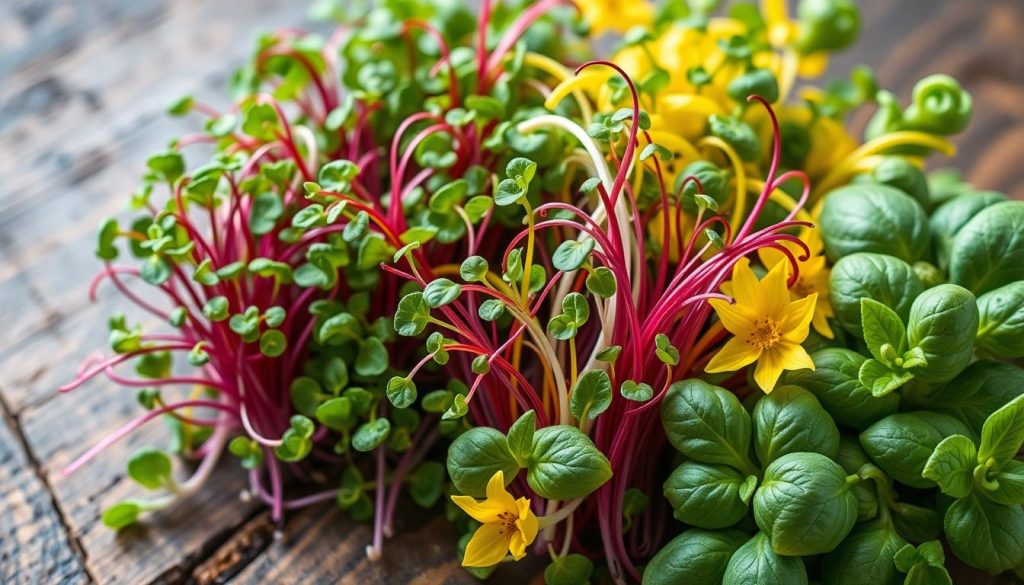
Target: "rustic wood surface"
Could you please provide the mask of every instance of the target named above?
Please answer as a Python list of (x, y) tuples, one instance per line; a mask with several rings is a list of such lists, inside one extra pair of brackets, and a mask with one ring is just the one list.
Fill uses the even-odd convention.
[[(454, 562), (454, 534), (439, 517), (412, 513), (399, 536), (386, 544), (389, 560), (375, 565), (364, 558), (370, 529), (353, 525), (329, 505), (291, 515), (278, 542), (265, 510), (237, 500), (244, 478), (224, 465), (201, 495), (168, 510), (142, 525), (116, 534), (99, 524), (100, 511), (134, 491), (121, 468), (127, 454), (165, 432), (157, 424), (116, 445), (73, 477), (63, 477), (59, 470), (112, 427), (137, 412), (134, 393), (96, 382), (61, 398), (55, 387), (72, 377), (79, 361), (106, 343), (105, 318), (122, 304), (109, 289), (101, 289), (96, 303), (89, 303), (84, 292), (97, 265), (92, 256), (95, 228), (103, 217), (120, 212), (147, 155), (190, 128), (191, 122), (169, 119), (161, 113), (169, 100), (188, 92), (212, 103), (222, 103), (227, 76), (246, 56), (257, 31), (306, 23), (304, 3), (266, 0), (6, 0), (0, 4), (0, 564), (0, 583), (228, 583), (474, 583)], [(1024, 3), (1019, 0), (863, 0), (865, 33), (857, 48), (837, 58), (837, 73), (862, 62), (875, 64), (882, 84), (906, 99), (915, 80), (928, 73), (947, 72), (959, 78), (975, 96), (975, 118), (969, 130), (956, 139), (962, 153), (951, 162), (978, 185), (1024, 197)]]

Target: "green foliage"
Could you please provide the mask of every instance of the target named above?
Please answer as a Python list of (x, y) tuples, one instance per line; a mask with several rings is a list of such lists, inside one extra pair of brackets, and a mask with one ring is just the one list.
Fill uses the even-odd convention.
[(555, 425), (538, 429), (534, 435), (533, 445), (527, 468), (527, 480), (532, 490), (545, 499), (568, 500), (588, 495), (606, 482), (613, 475), (610, 463), (603, 453), (595, 447), (590, 438), (575, 427), (564, 425)]
[(988, 206), (980, 211), (958, 231), (952, 241), (950, 250), (949, 273), (950, 281), (966, 288), (977, 294), (982, 294), (1016, 281), (1024, 280), (1024, 202), (1008, 201)]
[(826, 197), (820, 218), (821, 233), (828, 259), (834, 263), (845, 256), (859, 252), (869, 252), (890, 255), (909, 263), (928, 258), (931, 241), (927, 217), (921, 205), (903, 192), (888, 186), (872, 183), (855, 183), (831, 191)]
[(728, 562), (721, 583), (725, 585), (807, 585), (808, 581), (806, 568), (802, 559), (794, 556), (782, 556), (774, 550), (769, 537), (761, 532), (756, 534), (736, 550)]
[(967, 290), (951, 283), (930, 288), (918, 296), (913, 303), (908, 321), (908, 340), (910, 347), (921, 349), (926, 363), (912, 369), (915, 376), (927, 382), (944, 382), (952, 379), (970, 363), (973, 354), (974, 340), (979, 324), (978, 306), (974, 296)]
[(135, 452), (129, 459), (127, 465), (128, 476), (147, 489), (154, 490), (163, 488), (169, 489), (174, 486), (171, 461), (166, 453), (151, 447), (143, 447)]
[(857, 503), (843, 468), (826, 456), (816, 453), (790, 453), (777, 459), (766, 468), (761, 485), (754, 495), (753, 505), (755, 518), (760, 529), (769, 539), (773, 550), (779, 554), (790, 556), (803, 556), (831, 552), (846, 538), (857, 520)]
[(715, 531), (696, 529), (689, 529), (666, 544), (650, 561), (644, 570), (643, 579), (644, 585), (675, 585), (684, 583), (690, 585), (720, 585), (731, 558), (747, 537), (741, 532), (733, 530)]
[(830, 278), (830, 300), (837, 318), (846, 330), (863, 339), (861, 308), (861, 299), (866, 298), (882, 304), (894, 311), (901, 320), (907, 321), (913, 301), (925, 288), (909, 263), (893, 256), (874, 253), (853, 253), (838, 260), (833, 267)]

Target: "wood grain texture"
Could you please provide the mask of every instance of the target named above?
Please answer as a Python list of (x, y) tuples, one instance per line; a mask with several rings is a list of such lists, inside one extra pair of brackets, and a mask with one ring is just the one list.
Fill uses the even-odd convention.
[[(136, 446), (167, 441), (159, 421), (113, 448), (72, 477), (61, 477), (59, 469), (104, 434), (139, 412), (133, 393), (97, 380), (68, 396), (56, 396), (56, 386), (72, 377), (80, 361), (106, 344), (106, 316), (125, 305), (109, 287), (101, 287), (95, 304), (84, 293), (97, 266), (93, 257), (94, 229), (103, 217), (120, 214), (148, 154), (162, 148), (169, 138), (194, 129), (194, 120), (169, 119), (161, 113), (168, 102), (186, 92), (217, 105), (225, 103), (224, 89), (229, 73), (247, 57), (258, 30), (304, 24), (306, 3), (274, 0), (8, 0), (0, 3), (0, 255), (0, 547), (0, 583), (216, 583), (303, 582), (460, 584), (475, 582), (453, 562), (455, 534), (442, 519), (405, 507), (400, 534), (385, 544), (386, 561), (374, 565), (363, 553), (371, 532), (328, 505), (290, 514), (279, 541), (265, 511), (237, 500), (245, 480), (233, 465), (224, 465), (201, 495), (149, 519), (142, 527), (115, 534), (98, 524), (103, 507), (140, 492), (123, 474), (124, 459)], [(960, 156), (936, 163), (958, 167), (979, 187), (1002, 190), (1024, 200), (1024, 45), (1024, 3), (1019, 0), (863, 0), (864, 32), (857, 47), (835, 58), (833, 76), (859, 63), (875, 64), (880, 81), (906, 102), (916, 79), (941, 71), (957, 76), (973, 93), (976, 108), (971, 127), (956, 139)], [(537, 566), (518, 565), (499, 569), (498, 582), (537, 583)], [(866, 113), (853, 120), (863, 126)], [(963, 575), (956, 582), (976, 583)]]

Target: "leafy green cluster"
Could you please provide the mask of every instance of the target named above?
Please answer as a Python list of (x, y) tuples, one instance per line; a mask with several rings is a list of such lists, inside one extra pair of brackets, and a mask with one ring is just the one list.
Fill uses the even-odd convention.
[(644, 583), (854, 583), (951, 583), (939, 538), (966, 564), (995, 574), (1024, 564), (1024, 465), (1017, 457), (1024, 443), (1024, 370), (1003, 360), (1022, 357), (1024, 307), (1022, 270), (1024, 205), (993, 192), (978, 192), (945, 172), (928, 179), (905, 159), (890, 156), (870, 174), (828, 194), (820, 218), (825, 250), (832, 264), (830, 298), (839, 325), (836, 340), (812, 340), (815, 369), (788, 372), (785, 386), (744, 406), (731, 392), (694, 380), (674, 384), (661, 409), (668, 440), (685, 457), (663, 486), (676, 518), (691, 527), (652, 558), (644, 574)]

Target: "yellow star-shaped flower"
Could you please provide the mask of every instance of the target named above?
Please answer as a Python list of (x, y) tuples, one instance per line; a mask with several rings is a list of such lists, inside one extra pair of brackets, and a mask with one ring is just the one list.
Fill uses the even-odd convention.
[(735, 303), (713, 298), (710, 302), (725, 328), (734, 335), (711, 360), (704, 371), (711, 373), (735, 371), (757, 361), (754, 377), (758, 385), (767, 393), (772, 392), (783, 370), (814, 369), (813, 361), (801, 345), (808, 335), (817, 299), (817, 292), (792, 302), (786, 283), (785, 263), (776, 264), (760, 282), (751, 269), (747, 259), (742, 259), (734, 265), (731, 288)]
[(608, 31), (624, 33), (636, 26), (643, 26), (648, 27), (652, 25), (654, 16), (654, 6), (646, 0), (578, 0), (577, 4), (585, 21), (590, 24), (592, 33), (596, 36)]
[(530, 508), (530, 500), (526, 498), (515, 499), (505, 488), (503, 472), (499, 470), (490, 479), (486, 488), (486, 499), (480, 502), (469, 496), (453, 495), (451, 500), (471, 517), (482, 524), (468, 542), (462, 564), (466, 567), (488, 567), (499, 563), (510, 553), (514, 560), (520, 560), (526, 553), (526, 547), (534, 541), (539, 530), (539, 522)]
[[(801, 260), (804, 251), (796, 245), (788, 242), (782, 244), (797, 258), (798, 275), (796, 283), (790, 289), (791, 299), (795, 301), (815, 293), (817, 294), (812, 325), (816, 332), (830, 340), (835, 337), (827, 320), (835, 315), (830, 300), (830, 270), (823, 252), (824, 246), (816, 228), (802, 233), (801, 238), (808, 247), (810, 254), (806, 261)], [(782, 252), (776, 249), (766, 247), (759, 250), (759, 258), (764, 266), (771, 268), (780, 263), (784, 265), (787, 280), (791, 274), (790, 261)]]

